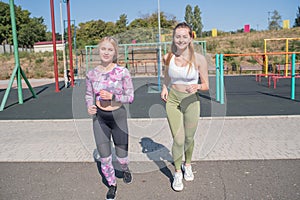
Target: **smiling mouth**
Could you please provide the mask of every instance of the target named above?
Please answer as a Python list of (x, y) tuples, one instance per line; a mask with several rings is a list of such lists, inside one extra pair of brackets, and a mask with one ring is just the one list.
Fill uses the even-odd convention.
[(178, 46), (182, 46), (186, 45), (186, 43), (177, 43)]

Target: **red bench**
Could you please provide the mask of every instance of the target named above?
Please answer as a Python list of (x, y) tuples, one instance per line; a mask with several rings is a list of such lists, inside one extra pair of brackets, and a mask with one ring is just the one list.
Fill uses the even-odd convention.
[[(290, 75), (286, 76), (282, 76), (278, 75), (280, 76), (273, 76), (272, 78), (273, 82), (273, 86), (276, 90), (277, 81), (280, 79), (290, 79), (293, 77)], [(300, 74), (296, 74), (295, 77), (296, 78), (300, 78)], [(269, 85), (270, 87), (270, 84)]]

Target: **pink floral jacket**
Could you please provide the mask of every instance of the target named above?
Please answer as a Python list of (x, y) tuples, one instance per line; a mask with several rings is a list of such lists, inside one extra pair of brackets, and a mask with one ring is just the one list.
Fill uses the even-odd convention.
[(99, 95), (99, 91), (103, 89), (115, 95), (115, 101), (123, 103), (132, 103), (134, 99), (134, 90), (131, 77), (129, 72), (126, 68), (116, 65), (111, 71), (105, 72), (101, 72), (97, 67), (87, 72), (86, 77), (86, 93), (85, 98), (87, 107), (88, 107), (94, 104), (95, 99), (102, 101)]

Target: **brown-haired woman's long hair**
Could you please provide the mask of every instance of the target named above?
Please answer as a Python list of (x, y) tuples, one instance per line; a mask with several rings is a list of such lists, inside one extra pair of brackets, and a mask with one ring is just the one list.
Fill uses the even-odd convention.
[(115, 50), (115, 55), (113, 57), (113, 61), (111, 62), (116, 63), (118, 62), (118, 43), (116, 39), (115, 38), (106, 36), (107, 37), (103, 37), (98, 44), (98, 48), (99, 48), (102, 42), (106, 41), (110, 42), (113, 46)]
[[(178, 28), (187, 28), (189, 30), (189, 34), (192, 39), (193, 37), (193, 32), (191, 27), (185, 22), (180, 22), (182, 23), (177, 24), (175, 28), (173, 30), (173, 38), (171, 46), (171, 50), (173, 54), (175, 54), (177, 50), (177, 48), (175, 44), (174, 43), (174, 39), (175, 33)], [(189, 51), (189, 70), (187, 71), (191, 71), (190, 70), (194, 63), (194, 66), (196, 66), (195, 61), (195, 53), (193, 43), (194, 42), (190, 42), (189, 47), (188, 45)]]

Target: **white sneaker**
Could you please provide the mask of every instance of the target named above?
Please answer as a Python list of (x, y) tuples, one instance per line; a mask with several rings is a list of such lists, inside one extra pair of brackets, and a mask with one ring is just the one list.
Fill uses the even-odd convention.
[(183, 163), (182, 168), (183, 172), (184, 170), (184, 179), (187, 181), (193, 181), (194, 179), (194, 174), (193, 174), (191, 165), (185, 166)]
[(182, 182), (183, 176), (181, 172), (175, 172), (174, 175), (173, 179), (174, 178), (172, 185), (173, 189), (176, 191), (182, 191), (183, 189), (183, 184)]

